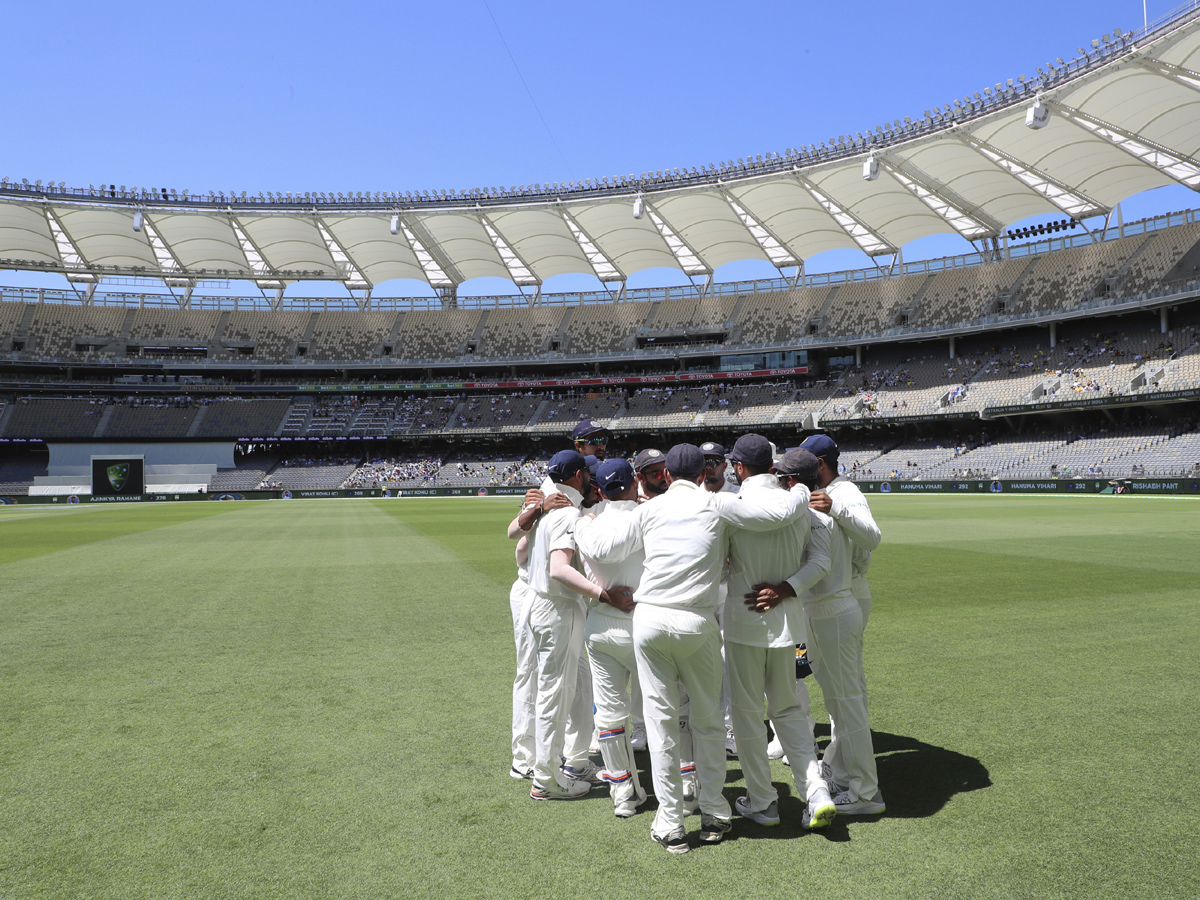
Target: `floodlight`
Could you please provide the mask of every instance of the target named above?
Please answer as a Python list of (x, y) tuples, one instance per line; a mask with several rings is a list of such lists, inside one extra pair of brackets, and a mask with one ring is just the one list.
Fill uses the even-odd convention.
[(1090, 42), (1093, 49), (1098, 49), (1100, 45), (1100, 41), (1098, 39), (1094, 39)]
[(863, 162), (863, 180), (870, 182), (877, 180), (879, 173), (879, 164), (873, 153)]
[(1026, 127), (1036, 130), (1045, 127), (1048, 123), (1050, 119), (1050, 108), (1043, 103), (1039, 94), (1034, 103), (1027, 111), (1025, 121)]

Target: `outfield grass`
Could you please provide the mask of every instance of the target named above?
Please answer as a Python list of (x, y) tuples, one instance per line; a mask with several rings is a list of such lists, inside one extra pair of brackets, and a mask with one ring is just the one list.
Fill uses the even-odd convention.
[[(538, 804), (507, 774), (512, 654), (507, 595), (515, 571), (503, 528), (516, 509), (512, 499), (358, 500), (0, 508), (0, 898), (375, 898), (542, 897), (1167, 898), (1200, 896), (1196, 743), (1200, 503), (1173, 498), (871, 497), (885, 536), (870, 573), (875, 601), (866, 640), (872, 717), (888, 814), (879, 820), (841, 820), (826, 834), (803, 833), (789, 769), (773, 763), (785, 823), (772, 830), (737, 820), (731, 840), (675, 858), (648, 840), (650, 814), (617, 821), (603, 792), (576, 803)], [(741, 774), (733, 760), (726, 793), (738, 796)]]

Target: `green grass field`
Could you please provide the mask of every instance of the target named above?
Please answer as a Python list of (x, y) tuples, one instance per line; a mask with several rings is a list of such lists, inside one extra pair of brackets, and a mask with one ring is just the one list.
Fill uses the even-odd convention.
[[(534, 803), (508, 773), (512, 643), (507, 596), (515, 571), (503, 528), (516, 510), (513, 499), (311, 501), (0, 508), (0, 898), (30, 898), (394, 898), (524, 897), (1191, 898), (1200, 895), (1197, 662), (1200, 658), (1200, 500), (1099, 497), (878, 497), (870, 498), (885, 535), (870, 572), (875, 598), (866, 648), (873, 726), (888, 814), (878, 820), (839, 820), (827, 834), (803, 833), (789, 769), (773, 763), (785, 823), (770, 829), (737, 820), (731, 840), (676, 858), (649, 841), (650, 814), (618, 821), (604, 791), (577, 803)], [(726, 793), (739, 795), (741, 772), (731, 760)]]

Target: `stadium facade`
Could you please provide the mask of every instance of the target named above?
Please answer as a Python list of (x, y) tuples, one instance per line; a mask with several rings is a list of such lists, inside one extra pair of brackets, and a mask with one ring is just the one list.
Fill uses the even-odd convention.
[[(115, 186), (0, 184), (0, 267), (66, 275), (70, 290), (0, 288), (0, 493), (78, 491), (79, 445), (140, 454), (160, 486), (222, 488), (218, 473), (256, 453), (273, 460), (260, 482), (288, 458), (345, 459), (344, 466), (372, 458), (482, 456), (510, 471), (529, 455), (560, 446), (571, 421), (585, 414), (606, 419), (628, 446), (759, 429), (788, 445), (803, 431), (826, 427), (863, 451), (862, 474), (872, 481), (984, 481), (1001, 475), (1190, 476), (1200, 465), (1194, 433), (1200, 388), (1200, 224), (1193, 210), (1125, 224), (1118, 203), (1132, 194), (1171, 183), (1200, 189), (1200, 11), (1192, 4), (1137, 33), (1112, 32), (1075, 57), (867, 133), (723, 165), (562, 184), (362, 196), (206, 194)], [(974, 245), (968, 255), (905, 263), (902, 248), (914, 239), (956, 233)], [(862, 250), (875, 261), (869, 269), (814, 275), (804, 261), (838, 247)], [(726, 284), (711, 277), (721, 264), (764, 259), (781, 271), (773, 281)], [(649, 267), (673, 267), (689, 278), (684, 287), (628, 290), (629, 276)], [(545, 279), (568, 273), (592, 274), (603, 287), (591, 294), (543, 294)], [(511, 280), (515, 293), (502, 297), (459, 297), (464, 281), (497, 276)], [(304, 281), (341, 281), (344, 298), (287, 299), (287, 287)], [(399, 300), (371, 296), (392, 278), (424, 281), (431, 295)], [(217, 278), (254, 282), (257, 298), (206, 297), (203, 286)], [(162, 285), (157, 291), (115, 291), (130, 279)], [(1011, 224), (1047, 214), (1061, 217), (1032, 229)], [(310, 487), (338, 487), (334, 470)], [(1046, 448), (1031, 445), (1030, 432), (1046, 433)]]

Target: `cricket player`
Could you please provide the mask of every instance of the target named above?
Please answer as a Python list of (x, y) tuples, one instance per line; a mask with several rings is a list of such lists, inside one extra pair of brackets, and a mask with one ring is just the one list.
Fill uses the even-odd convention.
[[(863, 652), (863, 637), (871, 607), (870, 589), (865, 576), (871, 562), (871, 552), (880, 544), (881, 534), (863, 494), (851, 480), (838, 474), (839, 451), (836, 442), (827, 435), (812, 435), (800, 445), (819, 460), (817, 484), (822, 489), (813, 493), (812, 506), (831, 517), (838, 527), (838, 533), (848, 541), (851, 570), (850, 589), (859, 607), (862, 621), (855, 634), (857, 643), (845, 670), (845, 677), (855, 682), (848, 690), (853, 697), (861, 697), (863, 721), (866, 721), (867, 693)], [(852, 742), (859, 758), (849, 758), (850, 746), (843, 739), (843, 729), (831, 709), (831, 739), (822, 759), (825, 776), (842, 793), (856, 783), (854, 773), (874, 769), (873, 751), (869, 762), (860, 756), (865, 752), (862, 740)], [(882, 800), (876, 803), (869, 792), (865, 797), (852, 790), (863, 815), (883, 812)], [(841, 634), (842, 643), (852, 639), (850, 634)]]
[[(809, 540), (811, 510), (788, 526), (764, 533), (736, 532), (730, 536), (730, 596), (742, 601), (728, 603), (723, 622), (727, 667), (730, 681), (733, 719), (741, 766), (747, 782), (747, 795), (736, 800), (735, 807), (742, 816), (764, 825), (779, 825), (778, 793), (772, 784), (768, 758), (766, 728), (762, 718), (764, 694), (777, 737), (791, 762), (797, 787), (807, 804), (800, 824), (815, 829), (829, 826), (837, 812), (821, 772), (807, 709), (795, 691), (795, 647), (807, 638), (800, 600), (779, 595), (760, 596), (757, 585), (789, 578), (807, 564), (805, 577), (813, 584), (830, 571), (826, 548)], [(774, 457), (770, 443), (762, 435), (748, 434), (737, 439), (730, 458), (740, 485), (739, 498), (746, 503), (767, 508), (777, 505), (790, 495), (770, 471)], [(816, 461), (806, 453), (815, 473)]]
[(634, 598), (633, 633), (636, 659), (644, 697), (655, 793), (660, 805), (650, 832), (653, 839), (672, 853), (686, 853), (690, 848), (684, 833), (684, 798), (679, 756), (681, 683), (689, 698), (691, 726), (700, 792), (701, 826), (698, 839), (703, 843), (719, 843), (731, 828), (731, 808), (722, 793), (725, 771), (719, 698), (722, 678), (719, 629), (715, 614), (717, 588), (728, 553), (729, 533), (734, 526), (768, 531), (807, 516), (808, 495), (789, 494), (777, 509), (765, 510), (740, 501), (735, 495), (710, 493), (704, 490), (704, 456), (694, 444), (677, 444), (668, 452), (666, 462), (668, 489), (662, 497), (640, 505), (628, 519), (608, 522), (599, 516), (591, 527), (614, 530), (603, 538), (611, 543), (611, 551), (596, 557), (612, 563), (637, 550), (645, 551), (644, 571)]
[[(713, 440), (700, 444), (705, 463), (704, 484), (705, 490), (715, 493), (738, 493), (738, 487), (725, 477), (728, 468), (727, 449)], [(732, 716), (732, 703), (728, 668), (724, 644), (722, 644), (722, 652), (724, 675), (721, 696), (721, 709), (726, 728), (725, 747), (727, 756), (737, 758), (738, 751)], [(719, 589), (716, 615), (719, 625), (723, 623), (724, 611), (728, 596), (728, 570), (725, 569)]]
[(666, 490), (665, 455), (660, 450), (653, 448), (644, 448), (636, 454), (633, 461), (633, 467), (638, 476), (638, 500), (642, 502), (664, 494)]
[[(615, 816), (625, 818), (632, 816), (648, 796), (641, 785), (633, 756), (632, 735), (629, 729), (631, 715), (630, 686), (637, 679), (632, 629), (633, 604), (631, 598), (627, 608), (590, 600), (585, 630), (586, 648), (591, 667), (596, 724), (604, 767), (603, 778), (609, 785)], [(584, 516), (576, 521), (575, 540), (589, 578), (603, 588), (622, 586), (635, 590), (642, 576), (644, 553), (637, 550), (616, 563), (599, 562), (594, 555), (602, 549), (590, 543), (589, 536), (593, 517)], [(608, 502), (600, 517), (630, 517), (637, 508), (637, 481), (632, 466), (624, 459), (605, 460), (598, 469), (598, 488)]]
[(529, 586), (533, 595), (529, 603), (529, 622), (537, 664), (537, 684), (533, 783), (530, 794), (534, 800), (572, 800), (586, 795), (593, 785), (603, 784), (598, 768), (588, 760), (588, 745), (592, 728), (591, 703), (587, 691), (576, 691), (584, 642), (584, 597), (612, 602), (621, 592), (604, 590), (585, 577), (575, 554), (574, 527), (580, 504), (590, 482), (586, 460), (573, 450), (563, 450), (550, 459), (549, 477), (572, 504), (546, 513), (534, 525), (529, 538)]
[(585, 457), (594, 456), (602, 462), (607, 458), (607, 444), (612, 435), (608, 429), (593, 419), (587, 418), (580, 420), (573, 430), (572, 437), (576, 451)]

